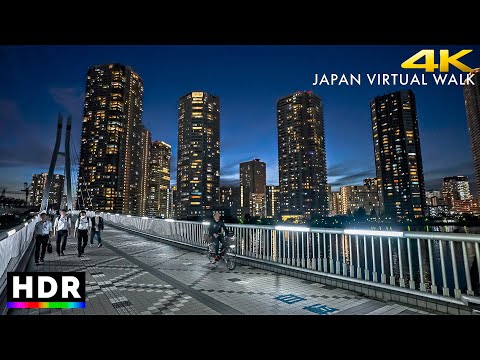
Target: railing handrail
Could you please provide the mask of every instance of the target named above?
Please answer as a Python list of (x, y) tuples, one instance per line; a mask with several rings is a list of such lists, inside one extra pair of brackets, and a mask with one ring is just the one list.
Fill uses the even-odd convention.
[[(0, 239), (0, 293), (2, 292), (5, 286), (6, 279), (5, 275), (7, 271), (15, 271), (20, 261), (24, 255), (32, 239), (33, 230), (37, 220), (37, 217), (33, 217), (22, 224), (16, 226), (7, 232), (7, 236)], [(11, 261), (16, 258), (17, 260)]]
[(480, 242), (480, 234), (459, 233), (437, 232), (416, 232), (410, 231), (412, 232), (404, 232), (404, 237), (414, 239), (448, 240), (455, 241), (476, 242)]
[[(399, 238), (442, 240), (461, 241), (469, 242), (480, 243), (480, 234), (455, 233), (439, 232), (426, 232), (406, 231), (386, 231), (366, 229), (364, 230), (332, 228), (322, 228), (312, 227), (305, 231), (305, 226), (287, 225), (267, 225), (245, 224), (237, 224), (225, 223), (226, 227), (238, 228), (259, 229), (283, 231), (299, 231), (315, 233), (323, 233), (332, 234), (349, 235), (349, 231), (354, 230), (358, 231), (357, 236), (378, 236), (374, 233), (378, 232), (387, 237), (389, 232), (392, 233), (392, 238)], [(208, 225), (202, 223), (202, 221), (194, 221), (169, 219), (149, 218), (149, 220), (201, 225), (207, 227)], [(275, 228), (278, 226), (289, 229), (287, 230), (279, 229)], [(117, 215), (122, 216), (126, 216), (119, 214), (108, 214), (113, 216)], [(143, 218), (138, 216), (130, 216), (134, 218)], [(396, 233), (402, 233), (401, 237)], [(299, 228), (298, 230), (294, 229), (297, 227)]]
[[(0, 235), (0, 241), (2, 241), (6, 239), (14, 233), (21, 230), (22, 229), (27, 226), (30, 222), (35, 221), (36, 217), (37, 216), (34, 216), (26, 221), (14, 227), (4, 231), (5, 232)], [(14, 229), (14, 232), (9, 235), (9, 233), (13, 231)]]

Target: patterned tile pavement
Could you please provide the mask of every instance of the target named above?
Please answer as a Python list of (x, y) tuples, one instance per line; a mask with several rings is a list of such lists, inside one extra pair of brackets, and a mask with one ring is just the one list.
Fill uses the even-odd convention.
[(276, 315), (336, 315), (345, 314), (386, 315), (431, 314), (435, 313), (396, 303), (373, 300), (355, 292), (244, 266), (238, 266), (230, 272), (222, 261), (216, 268), (211, 265), (205, 255), (179, 248), (116, 229), (107, 226), (102, 237), (104, 241), (104, 247), (87, 247), (83, 258), (76, 257), (76, 239), (69, 238), (65, 256), (58, 257), (55, 253), (47, 254), (44, 265), (29, 264), (28, 271), (85, 271), (87, 284), (86, 290), (87, 300), (86, 309), (12, 309), (7, 314), (49, 315), (116, 314), (126, 315), (131, 314), (149, 315), (174, 314), (188, 315), (235, 314)]

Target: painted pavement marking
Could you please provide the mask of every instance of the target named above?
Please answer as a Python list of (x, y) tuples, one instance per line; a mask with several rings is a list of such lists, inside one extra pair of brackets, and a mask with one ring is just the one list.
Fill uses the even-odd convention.
[(293, 304), (302, 301), (306, 300), (306, 299), (293, 294), (287, 294), (285, 295), (280, 295), (274, 298), (276, 300), (278, 300), (287, 304)]

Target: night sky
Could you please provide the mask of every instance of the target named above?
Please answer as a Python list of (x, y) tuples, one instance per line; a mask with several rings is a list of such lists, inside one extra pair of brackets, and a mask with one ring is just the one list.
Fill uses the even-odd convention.
[[(0, 46), (0, 188), (7, 187), (7, 191), (19, 191), (24, 182), (30, 182), (32, 173), (47, 171), (55, 139), (57, 113), (73, 116), (73, 142), (79, 152), (83, 100), (87, 68), (91, 65), (116, 62), (129, 65), (142, 77), (144, 84), (143, 123), (152, 133), (152, 140), (162, 140), (172, 145), (172, 185), (176, 179), (177, 114), (178, 98), (191, 91), (206, 91), (220, 97), (221, 110), (221, 184), (235, 184), (239, 177), (239, 163), (254, 158), (267, 162), (267, 183), (278, 184), (277, 156), (276, 99), (299, 90), (311, 90), (322, 98), (324, 106), (328, 181), (336, 191), (339, 186), (361, 184), (363, 178), (375, 176), (369, 100), (378, 95), (402, 89), (401, 86), (370, 86), (366, 81), (360, 86), (312, 86), (314, 73), (423, 73), (401, 69), (400, 64), (422, 48), (449, 49), (451, 54), (463, 49), (475, 50), (460, 60), (469, 66), (480, 66), (480, 46), (318, 46)], [(416, 86), (410, 87), (416, 95), (426, 188), (439, 188), (442, 176), (465, 175), (474, 180), (472, 158), (464, 105), (462, 86), (430, 86), (426, 87)], [(56, 171), (63, 174), (63, 163), (61, 159)]]

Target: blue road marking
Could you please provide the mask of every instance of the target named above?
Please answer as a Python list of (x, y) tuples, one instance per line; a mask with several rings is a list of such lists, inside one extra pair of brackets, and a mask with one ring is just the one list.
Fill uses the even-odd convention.
[(305, 298), (300, 297), (293, 294), (289, 294), (285, 295), (281, 295), (274, 298), (276, 300), (282, 301), (283, 302), (287, 304), (291, 304), (305, 300)]
[(302, 309), (321, 315), (325, 315), (332, 312), (339, 310), (325, 305), (319, 304), (315, 304), (313, 305), (307, 306)]

